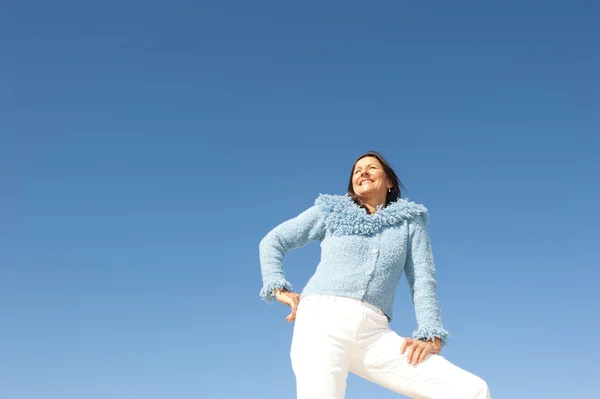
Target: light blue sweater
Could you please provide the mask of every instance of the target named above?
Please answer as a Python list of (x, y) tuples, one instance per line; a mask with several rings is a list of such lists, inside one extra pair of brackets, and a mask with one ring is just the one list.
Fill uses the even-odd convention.
[(260, 242), (260, 257), (263, 285), (260, 295), (266, 301), (272, 301), (274, 288), (285, 288), (292, 291), (292, 286), (286, 279), (283, 266), (285, 254), (290, 250), (304, 246), (312, 241), (321, 241), (321, 260), (315, 272), (302, 292), (301, 297), (317, 294), (343, 296), (363, 300), (382, 309), (391, 321), (396, 289), (403, 271), (406, 275), (415, 309), (418, 328), (413, 333), (413, 338), (424, 340), (438, 336), (445, 346), (450, 335), (443, 327), (436, 292), (435, 267), (430, 242), (426, 228), (428, 215), (426, 207), (401, 198), (384, 208), (380, 206), (375, 214), (369, 214), (347, 195), (321, 195), (317, 198), (314, 206), (271, 230)]

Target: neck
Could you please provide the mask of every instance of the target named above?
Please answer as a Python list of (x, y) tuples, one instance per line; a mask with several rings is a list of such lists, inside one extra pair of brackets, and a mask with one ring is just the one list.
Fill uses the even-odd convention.
[(371, 214), (376, 213), (377, 209), (377, 206), (381, 205), (385, 205), (386, 200), (386, 196), (381, 197), (373, 198), (369, 198), (361, 199), (361, 203), (370, 211)]

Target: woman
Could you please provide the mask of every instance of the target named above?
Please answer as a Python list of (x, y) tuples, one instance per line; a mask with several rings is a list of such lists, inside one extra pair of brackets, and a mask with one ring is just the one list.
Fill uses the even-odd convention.
[[(400, 198), (400, 181), (391, 167), (378, 153), (370, 152), (359, 157), (352, 167), (347, 196), (320, 195), (313, 206), (296, 217), (281, 224), (268, 233), (260, 243), (260, 257), (263, 282), (261, 297), (268, 301), (276, 299), (292, 308), (286, 321), (296, 320), (291, 347), (292, 366), (296, 377), (298, 399), (344, 399), (348, 371), (398, 393), (414, 398), (455, 399), (478, 399), (491, 398), (487, 385), (482, 379), (454, 365), (438, 354), (450, 336), (443, 327), (436, 294), (435, 268), (426, 225), (428, 215), (425, 207)], [(322, 250), (320, 263), (301, 294), (294, 293), (284, 274), (283, 259), (287, 251), (304, 246), (312, 241), (320, 241)], [(414, 304), (418, 327), (411, 338), (402, 338), (389, 328), (396, 288), (403, 272), (406, 276)]]

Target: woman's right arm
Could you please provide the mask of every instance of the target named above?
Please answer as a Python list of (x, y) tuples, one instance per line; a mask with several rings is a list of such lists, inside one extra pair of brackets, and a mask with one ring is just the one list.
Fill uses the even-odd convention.
[(262, 274), (263, 286), (260, 292), (260, 297), (266, 301), (270, 301), (274, 299), (274, 290), (278, 288), (291, 291), (292, 287), (285, 277), (283, 260), (286, 253), (291, 250), (302, 247), (313, 241), (322, 240), (325, 234), (325, 221), (322, 213), (317, 206), (313, 206), (296, 217), (285, 222), (279, 225), (269, 232), (261, 241), (259, 246), (261, 270)]
[(408, 227), (409, 231), (409, 238), (408, 253), (405, 268), (405, 272), (413, 302), (418, 326), (413, 333), (413, 338), (419, 340), (434, 340), (438, 336), (442, 345), (446, 345), (450, 335), (443, 327), (442, 320), (436, 293), (437, 284), (435, 267), (431, 245), (426, 225), (428, 217), (420, 215), (409, 221)]

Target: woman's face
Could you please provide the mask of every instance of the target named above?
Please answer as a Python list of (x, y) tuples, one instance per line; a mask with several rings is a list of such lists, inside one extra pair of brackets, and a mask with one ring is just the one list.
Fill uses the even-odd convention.
[(366, 198), (370, 197), (379, 198), (383, 197), (385, 199), (388, 189), (393, 186), (387, 177), (378, 159), (374, 157), (364, 157), (358, 161), (355, 165), (353, 173), (352, 181), (354, 192), (359, 198)]

